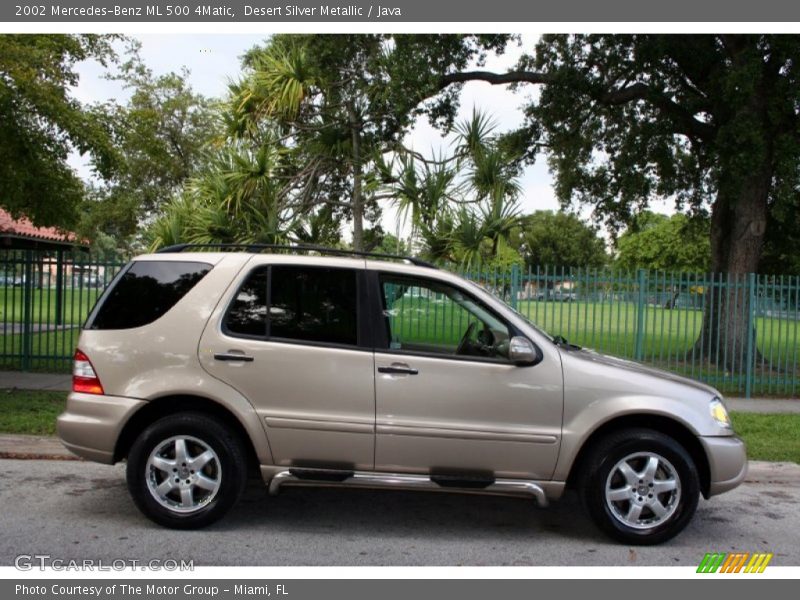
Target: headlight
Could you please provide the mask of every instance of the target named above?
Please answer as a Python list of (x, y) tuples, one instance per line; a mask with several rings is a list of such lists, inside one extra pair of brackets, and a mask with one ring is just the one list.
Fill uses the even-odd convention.
[(720, 398), (713, 398), (710, 403), (710, 413), (712, 417), (720, 427), (728, 429), (732, 428), (730, 417), (724, 404)]

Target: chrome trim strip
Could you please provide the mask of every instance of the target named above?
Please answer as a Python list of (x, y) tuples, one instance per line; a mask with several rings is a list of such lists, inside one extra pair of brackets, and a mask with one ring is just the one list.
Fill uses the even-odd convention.
[(540, 485), (532, 481), (516, 479), (498, 479), (492, 484), (487, 487), (478, 489), (467, 488), (444, 487), (432, 481), (428, 476), (421, 475), (390, 473), (376, 473), (357, 471), (350, 477), (340, 482), (318, 481), (297, 478), (288, 470), (283, 470), (275, 474), (268, 483), (268, 490), (270, 495), (277, 495), (281, 486), (288, 485), (335, 487), (390, 488), (414, 490), (443, 491), (479, 494), (489, 494), (523, 496), (532, 497), (540, 507), (546, 507), (548, 502), (545, 492)]
[(276, 417), (265, 417), (266, 425), (271, 428), (280, 429), (289, 429), (333, 432), (374, 434), (374, 427), (371, 421), (363, 423), (307, 419)]
[(541, 444), (555, 444), (558, 440), (557, 436), (544, 434), (531, 433), (509, 430), (477, 430), (436, 427), (423, 427), (407, 425), (389, 424), (377, 424), (375, 433), (386, 435), (412, 436), (454, 439), (480, 440), (485, 441), (522, 442)]

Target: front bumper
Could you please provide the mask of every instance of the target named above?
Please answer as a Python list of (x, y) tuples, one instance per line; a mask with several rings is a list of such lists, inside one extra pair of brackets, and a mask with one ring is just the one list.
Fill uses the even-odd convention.
[(720, 494), (735, 488), (743, 482), (747, 473), (747, 461), (746, 450), (744, 442), (736, 436), (700, 436), (700, 441), (703, 446), (708, 458), (710, 474), (709, 497)]
[(68, 397), (66, 411), (57, 418), (57, 432), (64, 446), (73, 453), (88, 460), (109, 464), (114, 463), (114, 452), (121, 430), (132, 414), (144, 405), (145, 401), (113, 396), (77, 393), (73, 392)]

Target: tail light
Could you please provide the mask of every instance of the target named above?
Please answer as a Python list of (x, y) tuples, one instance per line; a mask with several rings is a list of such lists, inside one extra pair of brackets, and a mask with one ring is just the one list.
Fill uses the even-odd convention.
[(72, 391), (91, 394), (104, 394), (104, 390), (99, 378), (96, 373), (91, 362), (86, 354), (79, 349), (76, 349), (73, 359), (73, 368)]

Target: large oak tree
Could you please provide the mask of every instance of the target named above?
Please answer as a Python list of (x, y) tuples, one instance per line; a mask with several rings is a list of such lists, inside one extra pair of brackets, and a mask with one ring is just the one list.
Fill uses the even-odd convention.
[[(539, 93), (526, 105), (526, 126), (514, 138), (526, 148), (529, 161), (544, 149), (556, 177), (556, 190), (563, 203), (575, 202), (592, 205), (597, 216), (613, 226), (626, 222), (656, 197), (674, 198), (678, 208), (691, 212), (710, 213), (711, 270), (718, 273), (746, 274), (758, 271), (766, 234), (781, 235), (781, 228), (792, 223), (798, 205), (800, 178), (800, 86), (798, 80), (800, 37), (773, 35), (543, 35), (532, 52), (524, 55), (514, 70), (504, 73), (452, 68), (441, 73), (440, 85), (443, 89), (474, 79), (495, 84), (536, 85)], [(712, 360), (722, 353), (723, 346), (741, 348), (749, 335), (744, 290), (718, 292), (716, 301), (708, 304), (703, 337), (697, 349)], [(729, 352), (727, 368), (739, 370), (742, 352)], [(730, 313), (722, 322), (709, 318), (710, 311)]]

